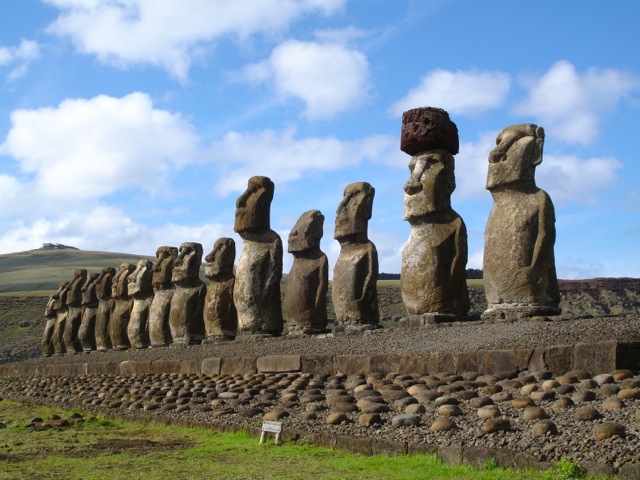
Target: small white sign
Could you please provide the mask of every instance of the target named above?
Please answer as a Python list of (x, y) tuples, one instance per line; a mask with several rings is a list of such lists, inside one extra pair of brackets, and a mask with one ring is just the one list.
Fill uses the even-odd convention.
[(271, 433), (275, 433), (275, 443), (279, 444), (280, 437), (282, 432), (282, 422), (270, 421), (263, 421), (262, 427), (262, 431), (260, 439), (260, 444), (264, 443), (267, 432)]

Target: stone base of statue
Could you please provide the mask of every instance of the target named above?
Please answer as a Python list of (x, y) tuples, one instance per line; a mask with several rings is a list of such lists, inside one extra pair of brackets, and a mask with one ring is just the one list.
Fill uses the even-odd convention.
[(557, 306), (528, 304), (522, 304), (489, 304), (487, 310), (481, 314), (481, 320), (489, 322), (498, 322), (502, 321), (506, 322), (523, 321), (527, 321), (534, 317), (554, 316), (561, 314), (561, 308)]
[(223, 343), (233, 341), (236, 339), (235, 335), (226, 335), (222, 334), (224, 335), (215, 335), (209, 336), (203, 340), (202, 341), (202, 345), (208, 344), (212, 344)]
[(337, 322), (331, 327), (331, 332), (335, 334), (337, 333), (341, 333), (349, 335), (352, 334), (362, 334), (376, 330), (379, 330), (383, 328), (383, 326), (377, 323), (373, 323), (369, 324), (367, 323), (345, 322)]
[(434, 312), (432, 313), (428, 313), (417, 315), (410, 315), (401, 319), (398, 324), (405, 328), (420, 328), (432, 325), (455, 322), (468, 321), (472, 320), (472, 317), (466, 314), (458, 314)]
[(310, 335), (316, 335), (330, 333), (331, 329), (327, 328), (310, 326), (298, 325), (287, 325), (287, 335), (291, 336)]
[(278, 337), (281, 335), (281, 332), (275, 332), (271, 333), (259, 331), (243, 331), (238, 333), (236, 337), (235, 336), (235, 341), (247, 342), (263, 340), (264, 339)]

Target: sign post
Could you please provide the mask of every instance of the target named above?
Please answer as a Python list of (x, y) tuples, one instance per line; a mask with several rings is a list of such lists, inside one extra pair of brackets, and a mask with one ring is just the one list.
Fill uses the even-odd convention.
[(282, 422), (270, 421), (263, 421), (261, 434), (259, 443), (263, 444), (265, 440), (267, 432), (275, 433), (275, 444), (278, 446), (282, 431)]

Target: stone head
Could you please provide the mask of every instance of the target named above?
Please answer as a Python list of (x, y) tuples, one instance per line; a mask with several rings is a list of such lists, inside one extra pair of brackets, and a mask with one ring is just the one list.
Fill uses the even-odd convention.
[(291, 253), (301, 252), (309, 250), (318, 250), (320, 246), (320, 242), (323, 235), (323, 227), (325, 216), (318, 210), (311, 210), (302, 214), (291, 231), (288, 238), (288, 252)]
[(79, 269), (75, 270), (73, 279), (72, 279), (67, 297), (67, 305), (74, 306), (80, 306), (82, 299), (82, 286), (85, 284), (87, 276), (87, 269)]
[(128, 295), (133, 296), (137, 295), (141, 296), (152, 293), (152, 282), (151, 284), (152, 277), (153, 263), (145, 259), (141, 259), (138, 263), (135, 270), (128, 276)]
[(401, 150), (410, 155), (415, 155), (426, 150), (443, 149), (454, 155), (458, 153), (459, 147), (459, 140), (457, 126), (450, 118), (448, 113), (442, 109), (434, 107), (422, 107), (405, 111), (402, 116)]
[(100, 275), (97, 281), (96, 290), (96, 294), (98, 299), (106, 299), (110, 297), (112, 292), (112, 280), (116, 273), (115, 267), (104, 267), (101, 271)]
[(53, 297), (55, 300), (53, 304), (53, 310), (57, 310), (66, 306), (67, 294), (69, 290), (70, 286), (70, 282), (60, 282), (58, 290)]
[(211, 252), (205, 257), (205, 274), (208, 279), (223, 274), (232, 274), (236, 254), (235, 241), (231, 238), (224, 237), (217, 240), (216, 241)]
[(347, 240), (354, 237), (367, 240), (368, 222), (372, 215), (372, 208), (375, 190), (368, 182), (355, 182), (346, 186), (343, 197), (336, 212), (336, 216), (334, 238), (338, 240)]
[(249, 179), (247, 189), (237, 200), (236, 205), (234, 231), (240, 234), (245, 232), (252, 233), (264, 232), (270, 230), (270, 208), (274, 193), (275, 188), (274, 184), (268, 177), (260, 176), (254, 176)]
[(200, 243), (192, 242), (186, 242), (181, 244), (178, 256), (175, 261), (172, 273), (172, 279), (173, 283), (190, 280), (194, 280), (199, 278), (199, 271), (202, 260), (203, 248)]
[(410, 176), (404, 187), (404, 207), (403, 218), (409, 222), (413, 222), (429, 214), (450, 210), (450, 198), (455, 188), (455, 159), (447, 150), (440, 149), (426, 151), (412, 157), (409, 164)]
[(112, 297), (117, 298), (123, 298), (128, 296), (128, 276), (135, 270), (135, 266), (131, 264), (127, 263), (120, 264), (120, 266), (118, 271), (112, 281)]
[(489, 154), (489, 164), (486, 188), (492, 190), (499, 187), (517, 184), (524, 184), (535, 185), (535, 167), (542, 162), (542, 157), (544, 138), (544, 129), (533, 124), (520, 124), (507, 127), (500, 132), (495, 140), (497, 145)]
[(96, 283), (100, 275), (99, 273), (91, 273), (87, 278), (85, 283), (82, 288), (82, 304), (88, 304), (97, 299), (96, 294)]
[(176, 247), (166, 246), (160, 246), (156, 252), (156, 261), (153, 268), (152, 281), (153, 286), (157, 288), (162, 287), (169, 287), (172, 282), (172, 273), (175, 261), (178, 256), (178, 250)]

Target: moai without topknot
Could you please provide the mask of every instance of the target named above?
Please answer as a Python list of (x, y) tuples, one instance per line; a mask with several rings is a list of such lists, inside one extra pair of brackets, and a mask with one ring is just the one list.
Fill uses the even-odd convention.
[(79, 269), (74, 272), (74, 277), (70, 283), (67, 295), (66, 302), (68, 308), (68, 312), (65, 323), (64, 336), (65, 350), (69, 353), (77, 353), (82, 351), (82, 347), (79, 340), (78, 333), (80, 327), (82, 316), (82, 288), (86, 282), (87, 276), (87, 269)]
[(56, 299), (53, 304), (53, 309), (56, 313), (56, 319), (52, 339), (53, 348), (56, 355), (63, 355), (66, 351), (64, 340), (64, 336), (66, 320), (68, 314), (67, 299), (67, 295), (70, 284), (69, 282), (62, 282), (58, 291)]
[(281, 335), (283, 328), (283, 322), (280, 289), (282, 274), (283, 246), (280, 236), (270, 228), (270, 208), (274, 193), (274, 184), (268, 177), (256, 176), (249, 179), (247, 190), (237, 199), (234, 229), (243, 239), (243, 248), (237, 265), (234, 292), (234, 302), (238, 315), (238, 335)]
[(57, 309), (59, 305), (59, 299), (61, 292), (67, 288), (68, 282), (61, 282), (57, 291), (55, 294), (50, 295), (45, 308), (44, 318), (45, 316), (45, 326), (41, 342), (41, 351), (42, 355), (47, 357), (52, 355), (55, 352), (53, 339), (57, 315)]
[(235, 243), (232, 238), (220, 238), (215, 243), (212, 250), (205, 258), (205, 275), (209, 281), (204, 307), (204, 319), (206, 338), (203, 343), (210, 343), (218, 341), (233, 340), (237, 333), (238, 323), (237, 312), (234, 302), (233, 296), (235, 277), (233, 269), (236, 254)]
[(338, 207), (336, 214), (334, 238), (340, 243), (341, 251), (333, 270), (332, 297), (337, 323), (358, 330), (365, 330), (379, 327), (379, 314), (377, 294), (378, 258), (376, 247), (368, 238), (368, 222), (372, 215), (372, 208), (375, 190), (368, 182), (358, 182), (347, 185), (343, 198)]
[(163, 347), (168, 345), (172, 342), (169, 323), (171, 300), (175, 292), (175, 286), (172, 280), (172, 275), (175, 261), (178, 256), (178, 248), (170, 246), (160, 246), (156, 252), (156, 261), (153, 268), (152, 279), (152, 285), (154, 293), (150, 308), (149, 317), (149, 339), (152, 347)]
[(112, 282), (112, 296), (114, 300), (114, 306), (110, 317), (109, 326), (109, 337), (114, 349), (121, 350), (129, 349), (130, 345), (127, 333), (128, 325), (133, 301), (128, 293), (128, 277), (135, 269), (134, 264), (122, 263)]
[(401, 292), (408, 314), (422, 315), (422, 323), (434, 323), (467, 319), (470, 304), (466, 282), (466, 268), (468, 252), (466, 227), (462, 219), (451, 207), (451, 195), (455, 188), (454, 155), (458, 153), (459, 143), (457, 127), (450, 119), (447, 112), (439, 108), (426, 107), (409, 110), (402, 114), (401, 150), (412, 156), (409, 163), (410, 177), (404, 187), (404, 207), (403, 218), (411, 224), (411, 231), (402, 256), (401, 281)]
[(114, 307), (114, 300), (112, 297), (112, 284), (116, 271), (114, 267), (104, 267), (96, 283), (96, 295), (98, 299), (98, 308), (96, 317), (95, 332), (96, 351), (104, 351), (112, 348), (109, 332), (109, 324), (112, 311)]
[(483, 267), (484, 285), (488, 306), (481, 318), (488, 320), (514, 320), (536, 316), (556, 315), (561, 312), (559, 305), (560, 297), (556, 274), (554, 254), (555, 232), (555, 216), (553, 204), (547, 193), (535, 186), (535, 167), (542, 162), (544, 129), (533, 124), (520, 124), (505, 128), (498, 135), (496, 140), (497, 146), (490, 152), (488, 174), (486, 187), (493, 196), (494, 204), (486, 226)]
[(327, 331), (327, 317), (326, 298), (328, 287), (328, 261), (326, 256), (320, 249), (320, 242), (323, 235), (323, 225), (325, 217), (319, 210), (311, 210), (302, 214), (289, 234), (288, 243), (288, 251), (295, 257), (284, 288), (284, 318), (290, 333), (319, 334)]
[(149, 337), (148, 326), (150, 307), (153, 299), (152, 276), (153, 263), (145, 259), (141, 259), (138, 263), (136, 269), (128, 276), (128, 294), (133, 300), (133, 304), (127, 330), (129, 342), (133, 348), (147, 348), (149, 345)]
[(96, 283), (100, 277), (100, 273), (92, 273), (87, 278), (86, 282), (82, 288), (82, 317), (78, 333), (80, 343), (84, 352), (88, 353), (96, 349), (96, 340), (95, 333), (96, 319), (98, 310), (99, 302), (96, 292)]
[(172, 279), (177, 289), (171, 299), (169, 325), (173, 344), (186, 345), (200, 343), (204, 338), (205, 334), (204, 329), (203, 314), (204, 300), (206, 296), (206, 286), (199, 276), (200, 266), (202, 262), (203, 249), (201, 243), (191, 242), (181, 243), (178, 256), (175, 261), (172, 273)]

